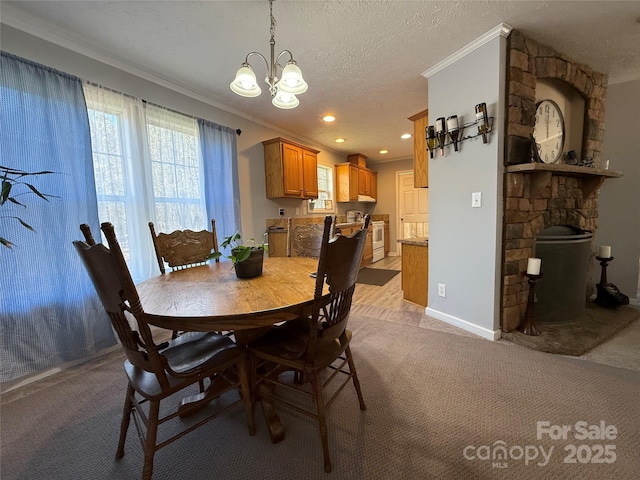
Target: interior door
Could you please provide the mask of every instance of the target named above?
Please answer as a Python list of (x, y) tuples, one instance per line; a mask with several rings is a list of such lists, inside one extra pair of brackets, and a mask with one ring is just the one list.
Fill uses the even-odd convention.
[(411, 170), (406, 172), (399, 172), (398, 179), (398, 197), (397, 201), (398, 205), (398, 219), (399, 217), (397, 236), (398, 239), (428, 237), (428, 188), (414, 188), (414, 176)]

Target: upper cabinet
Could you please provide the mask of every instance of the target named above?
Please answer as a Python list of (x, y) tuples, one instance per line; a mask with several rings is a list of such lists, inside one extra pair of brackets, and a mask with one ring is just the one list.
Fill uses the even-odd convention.
[(366, 167), (366, 157), (360, 154), (348, 155), (349, 163), (336, 164), (336, 202), (343, 202), (374, 201), (377, 197), (377, 172), (371, 170)]
[(428, 156), (426, 142), (426, 129), (428, 125), (428, 110), (424, 110), (408, 118), (414, 123), (414, 188), (424, 187), (428, 187)]
[(317, 167), (317, 157), (318, 151), (297, 143), (281, 138), (275, 138), (263, 142), (264, 152), (266, 191), (267, 198), (299, 198), (306, 199), (318, 197)]

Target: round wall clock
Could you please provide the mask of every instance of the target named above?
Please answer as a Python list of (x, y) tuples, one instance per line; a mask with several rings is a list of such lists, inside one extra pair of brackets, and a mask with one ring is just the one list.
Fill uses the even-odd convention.
[(562, 154), (564, 142), (565, 130), (564, 119), (559, 106), (553, 100), (547, 99), (537, 103), (533, 136), (536, 144), (534, 150), (538, 160), (544, 163), (556, 163)]

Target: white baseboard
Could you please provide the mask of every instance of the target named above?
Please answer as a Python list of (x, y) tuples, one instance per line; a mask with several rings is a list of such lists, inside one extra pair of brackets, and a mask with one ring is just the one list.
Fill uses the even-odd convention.
[(501, 330), (490, 330), (453, 316), (433, 309), (428, 306), (425, 310), (425, 314), (452, 325), (489, 340), (494, 341), (501, 338)]

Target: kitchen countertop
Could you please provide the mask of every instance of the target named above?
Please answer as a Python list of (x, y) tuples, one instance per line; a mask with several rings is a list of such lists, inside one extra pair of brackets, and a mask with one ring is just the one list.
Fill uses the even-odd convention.
[(362, 227), (364, 222), (360, 221), (362, 222), (351, 222), (337, 223), (336, 222), (335, 227)]
[(400, 239), (397, 241), (403, 244), (421, 246), (428, 246), (428, 237), (417, 237), (416, 238)]

